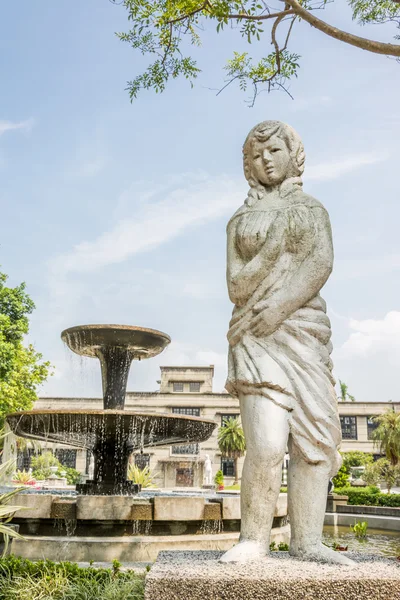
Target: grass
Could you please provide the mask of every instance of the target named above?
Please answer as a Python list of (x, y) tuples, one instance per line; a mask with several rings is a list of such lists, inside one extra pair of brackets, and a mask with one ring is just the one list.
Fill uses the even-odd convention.
[(0, 600), (144, 600), (144, 575), (136, 574), (133, 570), (121, 572), (119, 563), (115, 562), (112, 569), (80, 568), (76, 564), (67, 562), (56, 563), (51, 561), (42, 561), (34, 562), (10, 556), (0, 561)]

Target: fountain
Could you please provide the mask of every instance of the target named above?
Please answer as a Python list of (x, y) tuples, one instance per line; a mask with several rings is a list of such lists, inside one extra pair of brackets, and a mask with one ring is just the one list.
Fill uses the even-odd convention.
[(77, 492), (86, 495), (130, 495), (139, 493), (141, 487), (126, 479), (129, 456), (132, 452), (149, 446), (166, 445), (206, 441), (216, 427), (215, 421), (185, 415), (140, 413), (124, 410), (127, 381), (132, 361), (153, 357), (161, 353), (170, 342), (169, 336), (156, 330), (132, 326), (108, 325), (86, 325), (69, 328), (62, 332), (61, 337), (71, 350), (80, 355), (99, 358), (101, 364), (103, 391), (103, 410), (36, 410), (14, 413), (7, 416), (7, 421), (14, 434), (26, 438), (66, 444), (90, 450), (94, 457), (94, 479), (77, 485)]

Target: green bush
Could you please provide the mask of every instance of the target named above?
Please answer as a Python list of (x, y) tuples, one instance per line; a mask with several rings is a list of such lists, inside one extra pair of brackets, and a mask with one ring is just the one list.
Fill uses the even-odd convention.
[(56, 563), (48, 560), (35, 562), (11, 556), (0, 560), (0, 600), (144, 600), (144, 575), (139, 575), (131, 571), (120, 571), (115, 566), (111, 569), (82, 568), (74, 563), (66, 562)]
[(336, 494), (348, 496), (348, 504), (351, 505), (378, 506), (395, 507), (400, 507), (400, 494), (389, 494), (381, 493), (379, 489), (375, 486), (368, 486), (370, 487), (363, 488), (347, 487), (335, 489)]
[(341, 454), (343, 461), (342, 465), (338, 473), (332, 480), (335, 488), (339, 488), (344, 487), (348, 484), (350, 473), (351, 467), (357, 467), (366, 466), (373, 463), (373, 456), (371, 453), (367, 453), (360, 451), (351, 451), (347, 452), (341, 452)]
[(363, 488), (353, 487), (348, 486), (343, 488), (338, 488), (334, 490), (335, 494), (348, 496), (348, 504), (353, 505), (378, 505), (378, 497), (380, 493), (379, 487), (371, 486)]
[(220, 485), (224, 485), (224, 478), (222, 470), (218, 470), (215, 475), (214, 480), (215, 484), (219, 486)]
[(68, 485), (74, 485), (80, 481), (81, 475), (79, 471), (71, 467), (64, 466), (50, 451), (47, 451), (32, 457), (31, 464), (33, 470), (32, 475), (36, 480), (44, 480), (49, 478), (52, 472), (51, 473), (50, 467), (57, 466), (58, 468), (56, 474), (59, 478), (64, 470)]
[(341, 488), (347, 485), (349, 480), (349, 474), (347, 469), (343, 463), (342, 465), (338, 472), (336, 476), (332, 478), (333, 483), (334, 487), (334, 491), (336, 492), (336, 488)]
[(400, 507), (400, 494), (380, 494), (378, 500), (380, 506), (393, 507)]

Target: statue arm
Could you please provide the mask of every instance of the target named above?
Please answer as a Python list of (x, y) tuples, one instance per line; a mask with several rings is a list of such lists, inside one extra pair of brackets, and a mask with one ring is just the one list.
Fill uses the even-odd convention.
[(280, 223), (275, 223), (273, 227), (273, 231), (269, 232), (268, 237), (260, 251), (252, 260), (246, 263), (241, 259), (238, 253), (235, 242), (236, 227), (234, 221), (228, 224), (227, 269), (227, 279), (229, 296), (231, 301), (238, 306), (243, 306), (264, 279), (274, 265), (280, 253), (283, 239), (283, 232), (279, 227)]
[(292, 314), (317, 295), (328, 279), (333, 267), (333, 250), (331, 229), (328, 214), (324, 209), (315, 209), (319, 211), (313, 223), (313, 232), (309, 231), (307, 235), (309, 243), (304, 257), (297, 256), (298, 266), (294, 271), (290, 278), (286, 280), (285, 285), (272, 294), (267, 300), (260, 302), (254, 307), (253, 312), (257, 314), (252, 320), (250, 328), (255, 335), (268, 335), (272, 333)]

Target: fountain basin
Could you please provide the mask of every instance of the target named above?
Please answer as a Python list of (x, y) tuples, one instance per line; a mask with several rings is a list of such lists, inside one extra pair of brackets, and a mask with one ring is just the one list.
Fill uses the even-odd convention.
[(14, 434), (21, 437), (49, 442), (62, 443), (90, 450), (94, 456), (94, 479), (77, 485), (78, 492), (90, 495), (128, 495), (137, 494), (140, 490), (139, 486), (126, 480), (129, 457), (135, 450), (142, 450), (144, 447), (206, 441), (216, 427), (215, 421), (184, 415), (140, 413), (122, 410), (32, 410), (8, 415), (6, 419)]
[(132, 451), (149, 446), (154, 446), (206, 441), (212, 433), (216, 426), (215, 421), (191, 416), (172, 414), (139, 413), (134, 411), (118, 410), (36, 410), (13, 413), (6, 417), (8, 423), (14, 434), (26, 438), (59, 443), (64, 443), (94, 451), (99, 441), (113, 438), (119, 443), (129, 443), (132, 447)]
[(166, 334), (157, 330), (135, 326), (117, 325), (105, 325), (94, 324), (90, 325), (77, 326), (66, 329), (62, 332), (61, 337), (71, 350), (80, 355), (91, 357), (99, 357), (99, 353), (105, 348), (120, 349), (128, 350), (131, 354), (131, 359), (141, 359), (154, 357), (163, 351), (170, 342), (170, 337)]

